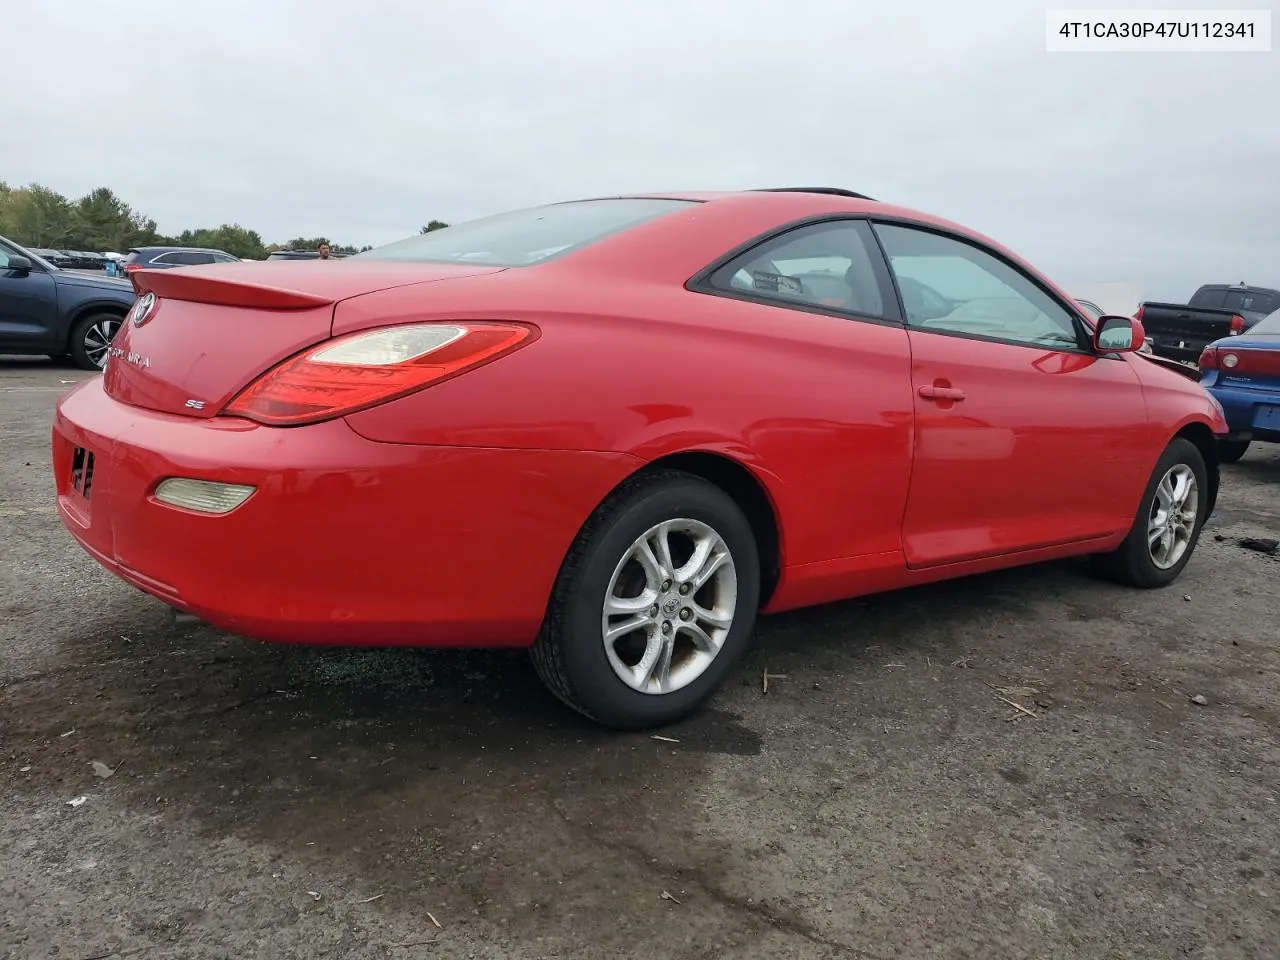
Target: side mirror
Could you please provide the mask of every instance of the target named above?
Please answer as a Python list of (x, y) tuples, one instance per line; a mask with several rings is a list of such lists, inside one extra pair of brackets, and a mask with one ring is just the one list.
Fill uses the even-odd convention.
[(24, 256), (15, 254), (8, 257), (7, 270), (22, 273), (28, 273), (33, 269), (33, 264), (31, 260)]
[(1114, 315), (1102, 315), (1095, 324), (1092, 340), (1095, 351), (1102, 353), (1114, 353), (1137, 352), (1145, 343), (1145, 334), (1140, 321), (1130, 317)]

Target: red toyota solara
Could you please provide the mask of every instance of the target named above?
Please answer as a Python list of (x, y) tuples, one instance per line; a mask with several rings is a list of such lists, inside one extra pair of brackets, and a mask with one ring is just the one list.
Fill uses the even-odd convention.
[(113, 344), (105, 372), (59, 400), (51, 451), (61, 520), (86, 550), (116, 575), (179, 610), (249, 638), (322, 644), (527, 647), (553, 693), (598, 722), (623, 729), (659, 725), (692, 713), (715, 691), (747, 644), (757, 615), (1070, 555), (1095, 555), (1102, 571), (1134, 587), (1165, 587), (1184, 570), (1216, 498), (1222, 411), (1197, 382), (1140, 355), (1142, 326), (1128, 317), (1087, 318), (1072, 298), (1009, 251), (960, 226), (844, 191), (817, 188), (617, 197), (555, 204), (455, 225), (336, 262), (238, 263), (133, 274), (140, 296)]

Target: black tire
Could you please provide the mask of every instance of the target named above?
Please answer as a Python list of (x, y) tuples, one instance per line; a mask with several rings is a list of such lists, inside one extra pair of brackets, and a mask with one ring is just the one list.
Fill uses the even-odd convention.
[[(672, 723), (697, 711), (714, 694), (747, 645), (758, 613), (760, 578), (758, 551), (750, 524), (734, 500), (714, 484), (681, 471), (665, 470), (628, 479), (599, 507), (584, 526), (561, 567), (543, 626), (532, 650), (533, 663), (541, 679), (561, 701), (600, 724), (618, 729), (644, 729)], [(651, 528), (667, 520), (688, 518), (709, 525), (727, 546), (737, 577), (737, 595), (733, 618), (717, 653), (702, 673), (686, 685), (667, 693), (643, 693), (624, 683), (609, 661), (602, 634), (603, 605), (615, 570), (633, 544)]]
[(1220, 463), (1231, 464), (1237, 463), (1249, 449), (1251, 441), (1247, 440), (1218, 440), (1218, 451)]
[[(73, 326), (68, 343), (68, 355), (75, 366), (82, 370), (101, 371), (105, 366), (106, 357), (105, 349), (100, 350), (98, 345), (103, 333), (107, 331), (113, 339), (123, 321), (123, 316), (108, 312), (97, 312), (83, 317)], [(101, 363), (97, 358), (101, 356)]]
[[(1146, 487), (1134, 524), (1126, 538), (1115, 552), (1094, 557), (1095, 565), (1104, 576), (1126, 585), (1146, 589), (1161, 588), (1173, 583), (1180, 575), (1193, 554), (1204, 525), (1208, 507), (1208, 485), (1206, 465), (1199, 449), (1187, 439), (1179, 437), (1170, 443), (1158, 462)], [(1152, 556), (1148, 541), (1148, 523), (1155, 509), (1157, 488), (1167, 473), (1178, 464), (1189, 466), (1196, 480), (1197, 513), (1194, 528), (1178, 561), (1168, 568), (1158, 566)]]

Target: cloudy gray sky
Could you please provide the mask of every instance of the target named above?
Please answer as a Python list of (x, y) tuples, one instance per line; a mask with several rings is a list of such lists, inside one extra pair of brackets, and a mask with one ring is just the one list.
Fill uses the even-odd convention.
[[(843, 186), (962, 221), (1010, 245), (1064, 283), (1119, 280), (1140, 282), (1153, 297), (1185, 297), (1202, 281), (1280, 284), (1280, 51), (1252, 54), (1048, 54), (1043, 5), (1020, 0), (871, 3), (848, 0), (494, 0), (355, 3), (351, 0), (243, 0), (141, 5), (62, 0), (17, 5), (3, 19), (5, 94), (0, 100), (0, 178), (16, 185), (36, 181), (72, 196), (106, 184), (168, 231), (235, 221), (258, 230), (268, 242), (322, 233), (344, 243), (380, 243), (411, 233), (431, 217), (453, 221), (552, 200), (635, 190), (825, 184)], [(1198, 0), (1196, 6), (1275, 8), (1276, 0), (1229, 4)]]

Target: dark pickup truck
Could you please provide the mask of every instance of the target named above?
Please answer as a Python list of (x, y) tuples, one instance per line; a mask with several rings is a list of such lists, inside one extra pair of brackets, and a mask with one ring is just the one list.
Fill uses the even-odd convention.
[(1196, 362), (1205, 346), (1218, 339), (1243, 333), (1270, 313), (1280, 308), (1280, 290), (1241, 284), (1236, 285), (1212, 284), (1201, 286), (1186, 304), (1142, 302), (1134, 316), (1141, 322), (1154, 354), (1176, 360)]

